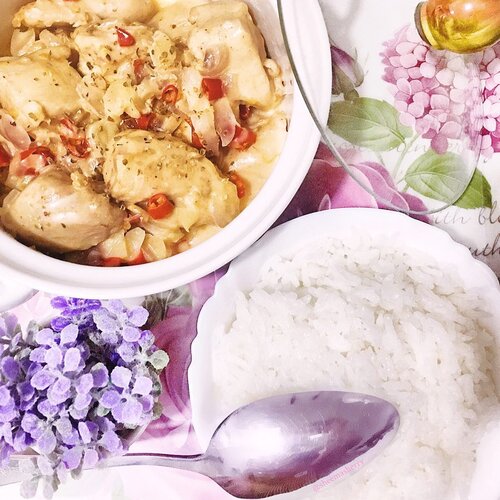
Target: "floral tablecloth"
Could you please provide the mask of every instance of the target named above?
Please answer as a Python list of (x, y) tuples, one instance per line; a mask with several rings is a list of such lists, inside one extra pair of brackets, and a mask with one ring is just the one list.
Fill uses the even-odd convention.
[[(348, 161), (379, 196), (390, 200), (402, 208), (420, 210), (425, 207), (425, 193), (401, 188), (394, 176), (394, 163), (402, 163), (401, 154), (425, 155), (429, 150), (439, 154), (446, 153), (449, 141), (456, 137), (460, 126), (460, 93), (463, 82), (450, 80), (450, 75), (436, 75), (444, 68), (435, 68), (426, 49), (408, 26), (416, 2), (409, 0), (386, 0), (382, 9), (381, 2), (354, 0), (340, 2), (322, 0), (332, 40), (332, 61), (335, 70), (333, 102), (356, 103), (358, 99), (371, 99), (390, 116), (397, 119), (401, 132), (398, 144), (378, 144), (360, 149), (349, 144), (349, 135), (336, 121), (332, 125), (343, 139), (338, 140)], [(131, 450), (185, 454), (198, 452), (196, 438), (190, 424), (189, 393), (186, 374), (190, 361), (190, 345), (196, 334), (197, 318), (203, 305), (213, 292), (220, 271), (182, 288), (147, 298), (156, 325), (153, 330), (159, 346), (169, 353), (171, 361), (163, 375), (164, 392), (162, 402), (164, 409), (162, 417), (151, 425), (138, 443)], [(484, 118), (481, 126), (482, 154), (473, 185), (461, 202), (442, 213), (422, 220), (444, 227), (458, 240), (468, 245), (476, 256), (485, 260), (499, 273), (500, 269), (500, 215), (497, 201), (500, 196), (500, 44), (475, 57), (481, 72), (484, 103)], [(138, 467), (103, 471), (88, 471), (79, 481), (66, 484), (58, 493), (59, 498), (118, 500), (166, 499), (171, 500), (222, 500), (230, 497), (211, 481), (192, 474), (161, 468)], [(302, 186), (278, 223), (315, 211), (345, 207), (387, 208), (384, 203), (370, 195), (337, 165), (326, 148), (322, 145)], [(40, 293), (14, 311), (24, 321), (45, 315), (50, 298)], [(18, 499), (18, 488), (14, 485), (0, 489), (0, 498)], [(378, 123), (379, 128), (388, 124)]]

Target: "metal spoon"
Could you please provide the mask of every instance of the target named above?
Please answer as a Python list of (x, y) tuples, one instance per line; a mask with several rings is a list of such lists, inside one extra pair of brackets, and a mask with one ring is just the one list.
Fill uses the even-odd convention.
[[(232, 495), (239, 498), (256, 499), (294, 491), (324, 478), (350, 462), (357, 461), (359, 466), (364, 464), (394, 437), (399, 425), (399, 414), (393, 405), (376, 397), (346, 392), (325, 391), (283, 395), (261, 400), (239, 409), (226, 418), (214, 434), (206, 453), (195, 456), (175, 456), (160, 454), (129, 454), (104, 461), (99, 467), (112, 467), (136, 465), (162, 466), (186, 470), (202, 474), (210, 478)], [(22, 459), (11, 460), (11, 468), (0, 472), (0, 486), (27, 479), (20, 472), (16, 461)]]

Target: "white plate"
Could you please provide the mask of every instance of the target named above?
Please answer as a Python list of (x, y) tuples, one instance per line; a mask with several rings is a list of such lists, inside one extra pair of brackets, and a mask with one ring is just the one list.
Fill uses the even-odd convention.
[[(484, 319), (486, 327), (498, 333), (500, 344), (500, 286), (494, 273), (484, 264), (474, 259), (466, 247), (453, 241), (446, 232), (398, 213), (374, 209), (351, 208), (319, 212), (296, 219), (271, 230), (250, 249), (232, 263), (228, 272), (217, 284), (213, 297), (207, 301), (200, 315), (198, 323), (198, 334), (192, 345), (192, 362), (188, 373), (193, 421), (202, 449), (206, 447), (216, 427), (226, 415), (215, 395), (212, 374), (211, 341), (214, 330), (229, 326), (234, 316), (234, 296), (237, 291), (250, 291), (257, 282), (260, 270), (268, 259), (278, 254), (288, 253), (312, 241), (329, 236), (341, 239), (353, 234), (381, 235), (396, 246), (415, 250), (428, 255), (439, 265), (454, 266), (466, 289), (479, 288), (487, 306), (492, 312), (492, 316)], [(499, 498), (484, 490), (484, 495), (476, 497), (482, 500)], [(236, 407), (228, 409), (234, 411)]]

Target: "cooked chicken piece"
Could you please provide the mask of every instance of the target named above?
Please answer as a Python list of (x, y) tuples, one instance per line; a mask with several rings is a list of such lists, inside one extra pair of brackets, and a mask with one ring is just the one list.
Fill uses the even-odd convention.
[(25, 31), (15, 30), (12, 36), (11, 43), (11, 56), (21, 56), (33, 53), (37, 51), (61, 46), (71, 48), (73, 47), (73, 43), (66, 30), (60, 28), (52, 30), (45, 29), (41, 31), (36, 35), (35, 29), (31, 28)]
[(115, 19), (127, 22), (143, 22), (152, 17), (156, 9), (154, 0), (81, 0), (88, 10), (102, 19)]
[(199, 69), (203, 74), (203, 66), (210, 60), (212, 53), (223, 54), (227, 56), (226, 68), (222, 70), (227, 79), (226, 88), (229, 99), (233, 101), (242, 101), (250, 105), (261, 107), (271, 106), (273, 99), (273, 91), (270, 80), (263, 65), (266, 55), (264, 40), (260, 32), (253, 22), (247, 6), (244, 2), (232, 0), (221, 0), (195, 7), (191, 10), (190, 19), (194, 26), (188, 41), (188, 46), (198, 61)]
[(16, 120), (22, 126), (29, 130), (37, 126), (45, 119), (58, 117), (77, 111), (80, 107), (80, 101), (76, 88), (81, 80), (80, 74), (71, 67), (66, 59), (69, 55), (69, 48), (59, 46), (49, 49), (38, 51), (32, 54), (20, 57), (8, 57), (0, 58), (0, 106)]
[(25, 27), (41, 28), (57, 26), (80, 26), (88, 23), (92, 21), (92, 17), (86, 5), (86, 2), (77, 1), (55, 0), (37, 0), (24, 6), (15, 15), (12, 23), (14, 28)]
[(222, 167), (231, 172), (237, 172), (246, 184), (246, 195), (243, 201), (246, 206), (259, 193), (265, 183), (269, 178), (286, 141), (287, 127), (287, 118), (282, 112), (273, 112), (272, 117), (269, 117), (253, 127), (257, 135), (257, 142), (245, 151), (230, 150), (224, 158)]
[(71, 34), (76, 49), (79, 53), (79, 59), (78, 70), (85, 75), (93, 74), (103, 76), (108, 83), (125, 78), (130, 81), (134, 71), (133, 62), (137, 59), (145, 59), (152, 44), (154, 30), (146, 26), (139, 25), (135, 26), (124, 25), (119, 27), (134, 37), (135, 43), (129, 46), (120, 46), (117, 33), (116, 22), (106, 22), (101, 24), (94, 24), (78, 28)]
[(110, 194), (116, 199), (131, 204), (142, 202), (159, 193), (165, 193), (176, 207), (173, 213), (179, 212), (184, 218), (178, 223), (186, 229), (196, 224), (210, 224), (215, 223), (221, 227), (227, 224), (239, 213), (239, 202), (235, 185), (221, 176), (214, 164), (202, 155), (196, 149), (173, 137), (138, 130), (124, 132), (116, 136), (109, 148), (103, 168), (103, 176)]
[(81, 0), (77, 1), (59, 0), (37, 0), (24, 6), (18, 11), (13, 20), (13, 25), (16, 29), (22, 26), (38, 28), (61, 26), (71, 26), (76, 27), (88, 24), (99, 19), (111, 19), (126, 22), (142, 22), (152, 17), (155, 11), (154, 0)]
[(171, 39), (176, 40), (185, 39), (193, 27), (189, 21), (189, 14), (192, 8), (196, 6), (208, 3), (209, 0), (174, 0), (173, 2), (169, 2), (155, 15), (151, 21), (151, 25), (152, 25), (168, 35)]
[(88, 249), (100, 243), (122, 227), (124, 219), (124, 212), (112, 205), (105, 195), (96, 193), (91, 187), (77, 180), (73, 182), (69, 174), (60, 170), (51, 170), (34, 179), (23, 191), (11, 191), (4, 201), (1, 213), (1, 222), (7, 231), (29, 244), (34, 244), (45, 250), (60, 253)]

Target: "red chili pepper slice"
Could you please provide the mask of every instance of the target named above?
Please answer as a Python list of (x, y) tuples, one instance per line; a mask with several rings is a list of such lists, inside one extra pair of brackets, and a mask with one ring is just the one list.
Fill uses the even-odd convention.
[(252, 130), (248, 128), (243, 128), (236, 125), (236, 130), (235, 135), (232, 141), (229, 145), (230, 149), (241, 150), (245, 150), (252, 146), (256, 142), (257, 138), (256, 134)]
[(133, 118), (127, 115), (126, 114), (122, 116), (122, 120), (120, 124), (122, 128), (130, 129), (153, 130), (154, 126), (156, 115), (155, 113), (150, 113), (148, 114), (144, 114), (137, 118)]
[(65, 135), (69, 135), (77, 136), (80, 132), (78, 128), (72, 119), (68, 117), (63, 117), (60, 122), (61, 124), (68, 133), (63, 134)]
[(142, 250), (141, 249), (137, 257), (134, 259), (126, 262), (126, 264), (130, 266), (134, 265), (138, 265), (147, 263), (147, 261)]
[(253, 108), (250, 106), (244, 104), (240, 104), (239, 109), (239, 114), (241, 121), (246, 122), (251, 116), (253, 112)]
[(67, 137), (62, 135), (60, 136), (64, 146), (71, 155), (80, 158), (87, 158), (90, 154), (90, 148), (89, 143), (86, 138), (72, 137)]
[(118, 44), (122, 47), (129, 47), (135, 45), (136, 41), (133, 35), (132, 35), (128, 32), (122, 28), (115, 26), (118, 40)]
[(165, 102), (165, 103), (174, 104), (177, 102), (179, 96), (179, 92), (178, 88), (174, 85), (173, 84), (169, 84), (167, 85), (166, 85), (162, 92), (161, 100)]
[(169, 200), (166, 195), (162, 193), (158, 193), (150, 198), (147, 204), (147, 211), (152, 218), (156, 220), (165, 218), (171, 215), (175, 207)]
[(10, 155), (4, 147), (0, 143), (0, 168), (2, 168), (9, 167), (11, 159)]
[(144, 114), (142, 115), (136, 120), (137, 124), (137, 128), (143, 130), (148, 130), (152, 127), (152, 122), (156, 115), (154, 113), (150, 113), (148, 114)]
[(109, 258), (103, 259), (102, 264), (103, 267), (118, 267), (122, 264), (122, 260), (120, 258), (116, 257), (111, 257)]
[(24, 160), (33, 154), (39, 155), (44, 158), (46, 165), (50, 160), (54, 161), (55, 157), (51, 150), (48, 147), (35, 145), (20, 153), (20, 160)]
[(213, 101), (224, 97), (225, 93), (222, 80), (217, 78), (202, 78), (202, 88), (204, 92), (207, 96), (210, 101)]
[(236, 185), (238, 198), (241, 199), (245, 197), (246, 193), (246, 184), (244, 180), (237, 173), (233, 172), (232, 171), (229, 175), (229, 180)]
[(199, 149), (203, 149), (206, 147), (203, 143), (202, 139), (196, 132), (190, 118), (186, 118), (187, 123), (188, 123), (191, 128), (192, 135), (191, 140), (192, 145), (196, 148)]
[(144, 70), (145, 65), (145, 61), (141, 59), (135, 59), (133, 63), (134, 72), (135, 78), (135, 82), (136, 84), (140, 84), (144, 78), (145, 77)]

